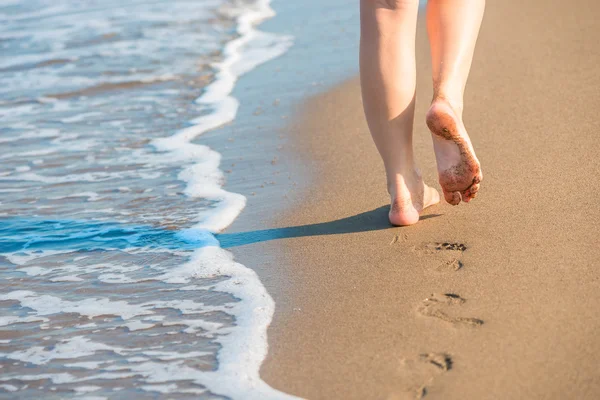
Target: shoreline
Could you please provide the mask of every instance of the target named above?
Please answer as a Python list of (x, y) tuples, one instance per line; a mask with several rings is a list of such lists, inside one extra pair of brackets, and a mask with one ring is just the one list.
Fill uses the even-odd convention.
[[(237, 100), (235, 107), (225, 107), (215, 116), (207, 115), (207, 124), (222, 125), (214, 129), (203, 129), (197, 143), (218, 151), (221, 157), (219, 169), (223, 171), (226, 182), (222, 190), (245, 196), (247, 204), (243, 211), (220, 233), (215, 235), (222, 248), (234, 256), (233, 260), (224, 260), (224, 268), (208, 271), (196, 272), (200, 276), (225, 270), (241, 272), (243, 268), (254, 278), (258, 272), (260, 279), (241, 280), (240, 288), (252, 283), (250, 292), (260, 285), (262, 290), (255, 291), (253, 301), (248, 295), (248, 288), (235, 294), (246, 306), (238, 324), (255, 329), (254, 335), (243, 338), (242, 343), (252, 356), (252, 360), (243, 360), (226, 353), (219, 353), (219, 371), (225, 370), (221, 377), (207, 373), (202, 382), (217, 394), (239, 394), (245, 386), (248, 398), (295, 398), (290, 394), (273, 388), (258, 376), (259, 361), (269, 349), (247, 344), (266, 341), (264, 330), (269, 326), (268, 309), (272, 308), (272, 292), (280, 287), (280, 275), (265, 278), (263, 274), (270, 268), (273, 253), (247, 252), (241, 246), (258, 232), (269, 226), (265, 221), (272, 219), (274, 214), (291, 208), (300, 201), (301, 195), (309, 185), (311, 179), (298, 156), (285, 151), (289, 140), (285, 127), (289, 115), (308, 95), (324, 91), (325, 84), (318, 79), (309, 84), (293, 79), (297, 76), (317, 72), (311, 75), (316, 79), (320, 76), (331, 78), (330, 71), (318, 71), (318, 67), (296, 62), (304, 54), (314, 53), (317, 47), (324, 51), (326, 46), (313, 47), (315, 33), (308, 27), (296, 24), (289, 28), (289, 20), (300, 17), (311, 20), (323, 7), (317, 0), (303, 6), (303, 14), (295, 13), (295, 6), (282, 3), (270, 4), (275, 18), (264, 19), (256, 28), (263, 37), (253, 37), (259, 43), (270, 36), (277, 37), (288, 43), (302, 33), (303, 43), (296, 43), (260, 67), (241, 71), (228, 97)], [(240, 362), (256, 365), (256, 371), (239, 370)], [(194, 237), (196, 228), (212, 230), (210, 223), (192, 228), (187, 236)], [(230, 348), (241, 337), (221, 340)], [(225, 285), (221, 289), (228, 293), (235, 293), (238, 287)], [(251, 307), (259, 322), (247, 319)], [(190, 140), (186, 129), (175, 137)], [(208, 90), (202, 97), (214, 98), (215, 90)], [(328, 53), (328, 60), (332, 65), (340, 61)], [(266, 44), (266, 50), (278, 52), (277, 47)], [(250, 51), (250, 65), (257, 56)], [(188, 129), (193, 136), (197, 133), (195, 126)], [(334, 0), (339, 8), (346, 0)], [(241, 69), (224, 62), (226, 68)], [(337, 15), (331, 19), (337, 24), (340, 19)], [(232, 108), (236, 117), (231, 120), (230, 115)], [(217, 84), (216, 92), (222, 88)], [(189, 270), (197, 267), (185, 266)], [(220, 358), (225, 357), (224, 366)], [(352, 47), (354, 41), (348, 41)]]
[[(275, 316), (268, 333), (269, 353), (260, 373), (264, 380), (278, 390), (311, 399), (330, 398), (459, 398), (594, 398), (600, 395), (600, 380), (595, 372), (595, 362), (600, 354), (600, 341), (595, 333), (600, 327), (594, 311), (600, 305), (599, 284), (593, 265), (599, 258), (596, 235), (599, 215), (588, 178), (599, 170), (593, 132), (598, 127), (591, 111), (599, 102), (593, 91), (600, 81), (594, 71), (600, 52), (593, 38), (594, 24), (591, 10), (558, 4), (539, 13), (539, 5), (488, 4), (465, 98), (465, 120), (485, 172), (481, 195), (471, 204), (454, 207), (442, 204), (426, 210), (424, 219), (414, 227), (394, 228), (387, 223), (387, 197), (382, 166), (365, 125), (356, 77), (309, 99), (289, 125), (289, 154), (302, 154), (315, 178), (299, 203), (276, 220), (273, 232), (254, 233), (234, 251), (238, 260), (254, 254), (269, 254), (256, 269), (276, 304)], [(436, 182), (434, 158), (423, 117), (430, 97), (427, 39), (421, 22), (417, 36), (418, 66), (415, 149), (426, 182)], [(556, 29), (549, 28), (547, 20), (559, 21)]]

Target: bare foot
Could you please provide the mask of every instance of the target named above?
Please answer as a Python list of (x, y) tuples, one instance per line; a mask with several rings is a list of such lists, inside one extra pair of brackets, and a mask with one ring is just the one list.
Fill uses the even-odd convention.
[(418, 222), (420, 214), (424, 209), (432, 205), (439, 203), (440, 199), (439, 193), (434, 189), (424, 184), (422, 179), (418, 170), (414, 170), (409, 173), (396, 175), (393, 182), (389, 184), (388, 188), (391, 198), (391, 204), (389, 214), (389, 219), (392, 225), (401, 226), (411, 225)]
[(476, 197), (482, 178), (482, 174), (479, 162), (476, 156), (469, 137), (460, 116), (455, 110), (444, 98), (434, 100), (427, 114), (426, 121), (432, 135), (439, 177), (439, 182), (443, 190), (445, 200), (452, 205), (458, 205), (462, 201), (467, 202)]

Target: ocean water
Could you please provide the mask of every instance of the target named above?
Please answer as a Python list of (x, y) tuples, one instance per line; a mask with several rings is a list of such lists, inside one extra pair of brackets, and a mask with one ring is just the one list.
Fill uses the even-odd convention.
[(294, 38), (260, 31), (258, 24), (275, 15), (266, 0), (138, 1), (0, 0), (0, 325), (0, 398), (107, 398), (229, 398), (260, 399), (292, 397), (271, 388), (257, 374), (267, 351), (266, 331), (275, 305), (254, 271), (236, 262), (230, 253), (221, 248), (214, 234), (226, 228), (245, 207), (245, 197), (226, 190), (218, 152), (202, 144), (202, 134), (234, 120), (240, 102), (231, 95), (239, 76), (288, 51)]

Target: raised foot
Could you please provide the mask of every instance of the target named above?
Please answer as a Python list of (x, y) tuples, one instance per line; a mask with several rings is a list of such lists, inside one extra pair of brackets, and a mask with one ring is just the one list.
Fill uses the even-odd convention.
[(445, 99), (436, 99), (432, 104), (426, 116), (426, 121), (431, 132), (435, 151), (440, 184), (446, 201), (453, 205), (459, 204), (461, 200), (467, 202), (476, 197), (483, 177), (479, 163), (461, 118), (452, 106)]
[(391, 224), (397, 226), (404, 226), (416, 224), (419, 220), (421, 212), (426, 208), (435, 204), (439, 203), (440, 199), (439, 193), (434, 189), (424, 184), (420, 176), (417, 172), (415, 177), (405, 180), (402, 176), (398, 176), (395, 182), (389, 186), (389, 190), (391, 197), (391, 204), (389, 214), (389, 219)]

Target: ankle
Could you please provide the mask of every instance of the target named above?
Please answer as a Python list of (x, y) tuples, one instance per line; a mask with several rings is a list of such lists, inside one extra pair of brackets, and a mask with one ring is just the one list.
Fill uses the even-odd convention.
[(441, 91), (435, 91), (431, 104), (432, 106), (437, 102), (441, 101), (447, 103), (459, 117), (462, 117), (463, 109), (463, 97), (461, 93), (448, 93)]
[(416, 189), (423, 182), (420, 171), (417, 167), (413, 166), (411, 168), (400, 171), (396, 171), (391, 173), (387, 173), (387, 188), (390, 195), (395, 198), (399, 197), (410, 196), (410, 192)]

